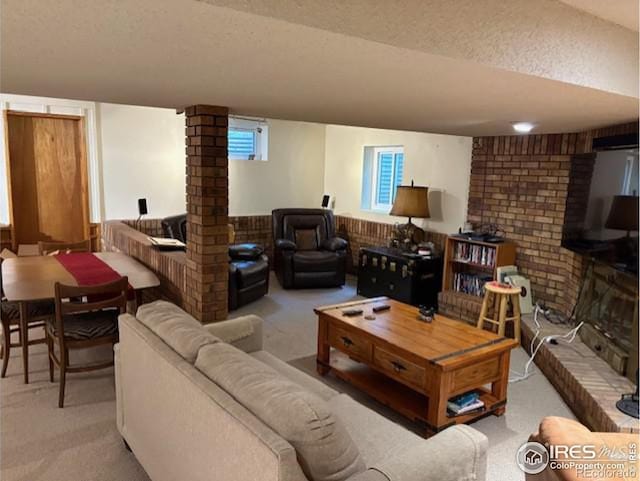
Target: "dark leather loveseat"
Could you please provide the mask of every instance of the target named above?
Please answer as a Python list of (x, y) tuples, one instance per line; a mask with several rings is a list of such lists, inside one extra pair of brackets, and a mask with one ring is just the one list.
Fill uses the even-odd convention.
[[(264, 253), (264, 248), (257, 244), (245, 243), (243, 244), (230, 244), (229, 249), (229, 256), (228, 309), (232, 310), (254, 301), (267, 294), (269, 287), (269, 259)], [(186, 214), (164, 218), (161, 222), (164, 236), (177, 239), (185, 243), (187, 239), (186, 224)]]
[(272, 213), (274, 244), (274, 266), (277, 277), (283, 288), (336, 287), (345, 283), (347, 241), (335, 236), (335, 226), (333, 214), (329, 209), (301, 209), (276, 209)]

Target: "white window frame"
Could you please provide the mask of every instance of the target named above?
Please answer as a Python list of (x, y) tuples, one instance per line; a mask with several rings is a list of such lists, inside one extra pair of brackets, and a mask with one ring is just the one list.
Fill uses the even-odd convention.
[(264, 161), (268, 160), (268, 136), (269, 138), (268, 124), (266, 121), (257, 119), (255, 120), (251, 119), (234, 117), (230, 116), (229, 121), (229, 130), (237, 130), (254, 132), (255, 138), (255, 154), (253, 158), (249, 158), (242, 156), (229, 154), (229, 160), (239, 160), (250, 161), (254, 160), (259, 161)]
[[(370, 202), (371, 209), (376, 211), (389, 212), (393, 205), (394, 200), (393, 191), (396, 181), (396, 154), (403, 154), (403, 163), (404, 161), (404, 150), (403, 146), (382, 146), (373, 148), (372, 171), (371, 197)], [(392, 176), (391, 184), (392, 188), (391, 202), (387, 204), (377, 202), (377, 193), (379, 156), (384, 153), (389, 153), (393, 155)]]

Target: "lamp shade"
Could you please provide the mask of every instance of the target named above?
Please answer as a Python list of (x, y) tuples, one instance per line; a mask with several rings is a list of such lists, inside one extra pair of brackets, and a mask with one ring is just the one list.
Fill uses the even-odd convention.
[(390, 215), (407, 217), (426, 218), (430, 217), (428, 198), (428, 187), (414, 186), (398, 186), (396, 196)]
[(608, 217), (605, 224), (605, 228), (627, 231), (638, 231), (639, 197), (626, 195), (616, 195), (613, 199)]

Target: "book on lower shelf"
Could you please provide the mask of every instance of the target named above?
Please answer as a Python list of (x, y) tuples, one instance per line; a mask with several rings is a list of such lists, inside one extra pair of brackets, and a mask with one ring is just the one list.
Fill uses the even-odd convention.
[(484, 296), (484, 284), (493, 280), (493, 277), (488, 275), (483, 275), (464, 273), (455, 273), (453, 280), (453, 290), (455, 291), (477, 296)]
[(479, 393), (475, 392), (466, 393), (455, 397), (449, 400), (447, 404), (447, 411), (449, 416), (459, 416), (461, 415), (484, 411), (485, 407), (485, 403), (480, 398)]

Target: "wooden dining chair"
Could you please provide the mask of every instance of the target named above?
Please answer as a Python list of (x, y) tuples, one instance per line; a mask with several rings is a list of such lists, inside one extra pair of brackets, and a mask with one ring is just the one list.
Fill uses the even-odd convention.
[[(113, 365), (113, 357), (108, 361), (94, 363), (86, 365), (70, 366), (69, 355), (70, 350), (83, 349), (104, 345), (114, 345), (118, 339), (117, 321), (119, 314), (126, 312), (128, 277), (124, 277), (114, 282), (90, 286), (71, 286), (55, 283), (55, 321), (47, 324), (46, 332), (48, 349), (50, 382), (54, 381), (54, 366), (59, 367), (60, 379), (59, 400), (58, 405), (61, 409), (64, 405), (66, 373), (84, 372), (107, 368)], [(56, 356), (55, 346), (59, 348)]]
[(91, 239), (87, 239), (77, 242), (55, 242), (39, 241), (38, 245), (39, 255), (48, 255), (56, 251), (65, 252), (91, 252)]
[[(9, 302), (4, 296), (2, 285), (2, 277), (0, 268), (0, 319), (2, 327), (2, 344), (1, 348), (2, 362), (0, 377), (5, 378), (10, 356), (11, 348), (21, 347), (24, 338), (20, 325), (20, 304), (17, 302)], [(54, 302), (49, 300), (28, 302), (26, 306), (27, 324), (27, 329), (43, 328), (47, 321), (52, 321), (55, 316), (55, 311)], [(29, 345), (40, 344), (45, 342), (45, 338), (41, 338), (27, 341)], [(14, 333), (18, 333), (18, 341), (13, 343), (11, 337)]]

